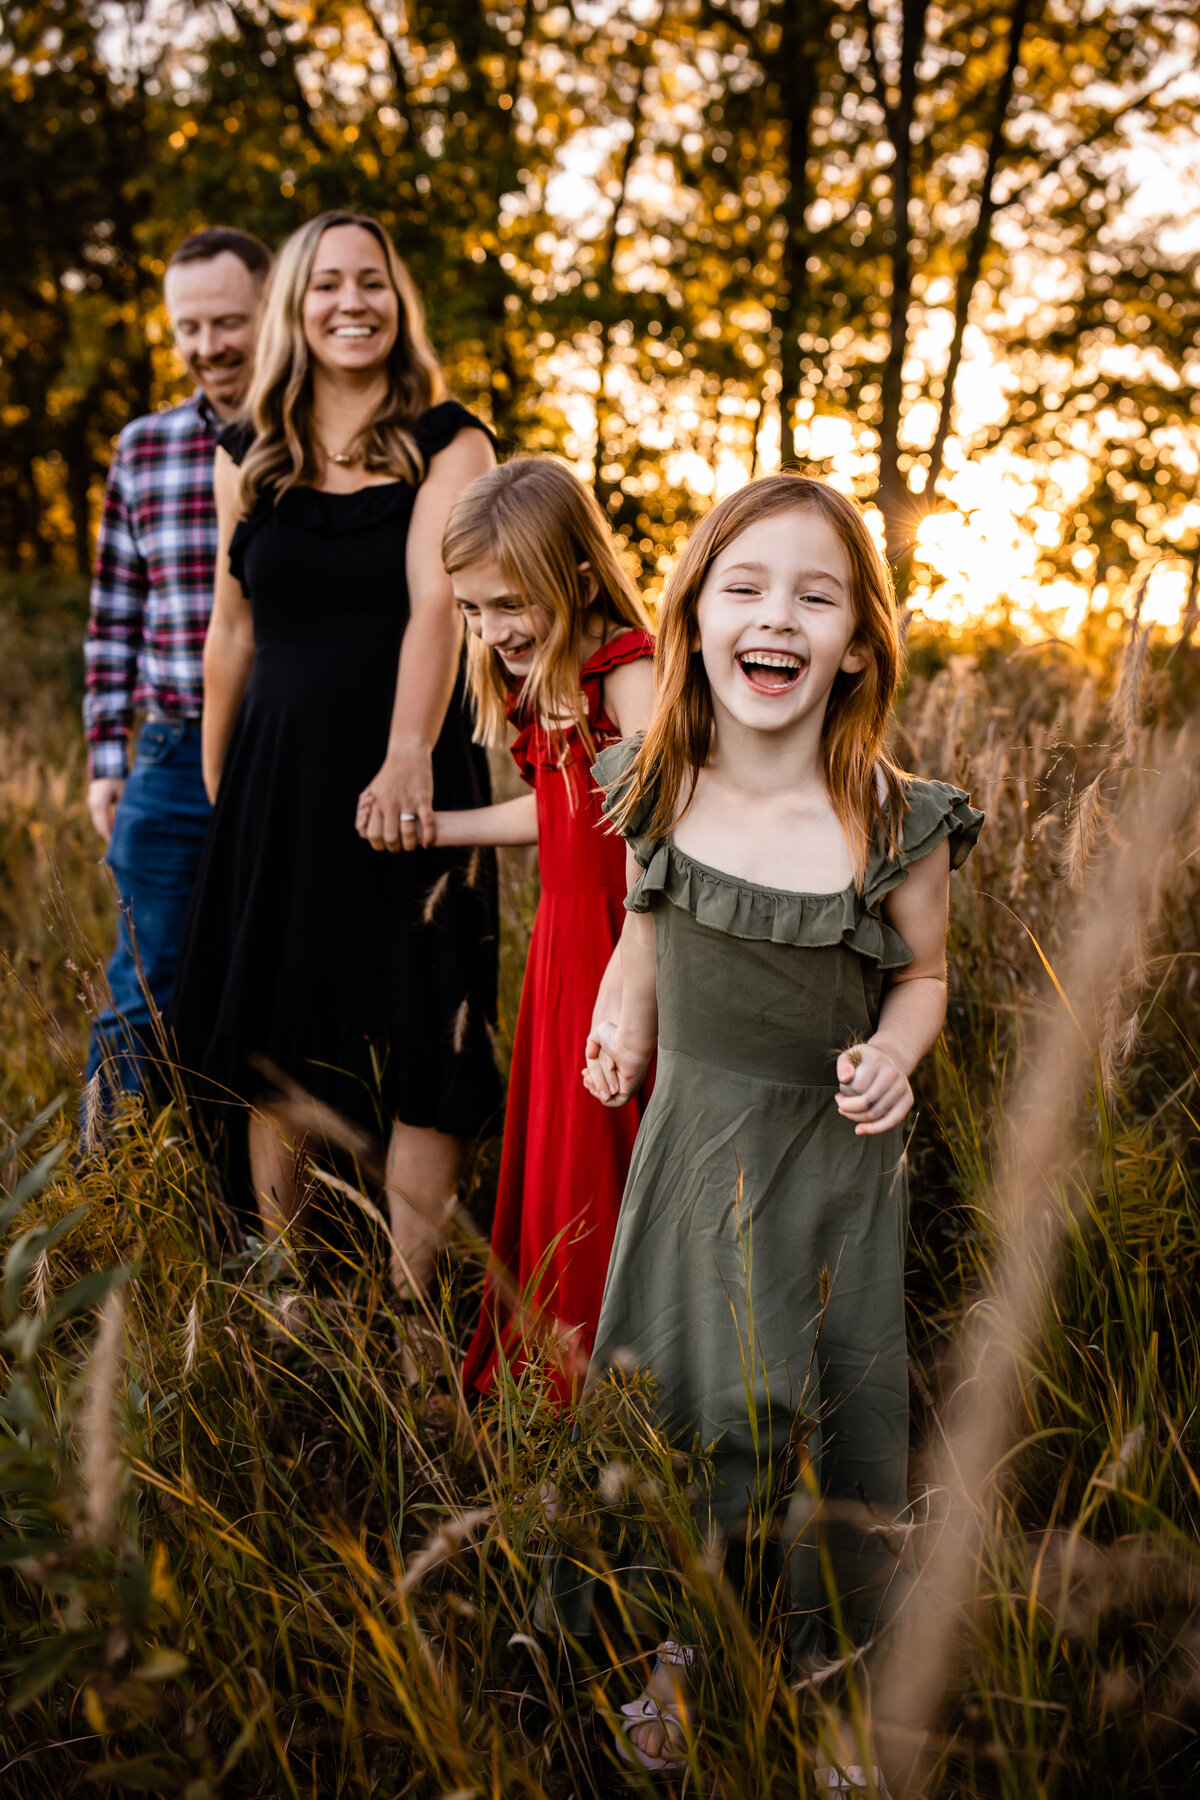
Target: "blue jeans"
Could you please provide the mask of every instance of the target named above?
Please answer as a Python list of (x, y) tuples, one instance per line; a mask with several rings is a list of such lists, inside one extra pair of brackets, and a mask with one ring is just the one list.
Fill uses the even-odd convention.
[(119, 940), (106, 970), (112, 999), (94, 1022), (87, 1069), (89, 1080), (104, 1062), (106, 1087), (149, 1092), (152, 1069), (163, 1060), (154, 1022), (169, 1000), (211, 813), (202, 778), (199, 722), (156, 718), (148, 721), (139, 734), (133, 766), (116, 812), (107, 856), (120, 896)]

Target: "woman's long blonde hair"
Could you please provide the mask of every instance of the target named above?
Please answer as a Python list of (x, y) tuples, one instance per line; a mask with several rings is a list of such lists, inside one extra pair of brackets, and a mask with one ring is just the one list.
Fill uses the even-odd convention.
[(367, 430), (364, 467), (417, 484), (424, 475), (424, 459), (408, 428), (423, 412), (446, 396), (445, 380), (427, 335), (421, 303), (411, 278), (386, 232), (374, 218), (350, 212), (330, 211), (313, 219), (290, 236), (279, 252), (267, 290), (254, 374), (244, 410), (256, 434), (243, 462), (239, 494), (242, 513), (250, 513), (259, 495), (269, 487), (276, 497), (290, 487), (316, 481), (321, 467), (313, 428), (310, 354), (303, 328), (303, 306), (319, 242), (328, 229), (351, 224), (370, 233), (381, 247), (384, 264), (400, 305), (397, 338), (387, 361), (388, 393)]
[[(551, 457), (518, 457), (487, 471), (466, 486), (451, 510), (443, 538), (443, 562), (450, 575), (488, 559), (498, 564), (508, 592), (521, 598), (542, 623), (532, 666), (518, 693), (515, 712), (524, 719), (539, 716), (561, 727), (575, 725), (589, 751), (593, 749), (580, 682), (582, 640), (589, 622), (598, 612), (605, 622), (649, 629), (649, 618), (633, 583), (621, 565), (612, 533), (591, 491), (565, 466)], [(476, 740), (492, 746), (503, 743), (510, 689), (497, 654), (472, 635), (468, 639), (468, 676), (476, 717)], [(596, 577), (597, 593), (589, 598), (588, 570)]]
[(855, 646), (866, 658), (860, 673), (839, 671), (828, 699), (822, 733), (826, 783), (831, 801), (850, 845), (857, 886), (862, 886), (875, 832), (894, 850), (906, 805), (903, 775), (885, 752), (891, 707), (902, 669), (902, 650), (893, 582), (858, 506), (823, 481), (787, 473), (750, 482), (716, 506), (693, 533), (666, 587), (657, 618), (654, 707), (636, 762), (616, 793), (612, 817), (617, 829), (636, 827), (639, 837), (665, 838), (690, 802), (696, 775), (709, 760), (714, 728), (712, 696), (699, 645), (697, 608), (704, 581), (715, 558), (740, 534), (763, 519), (789, 511), (819, 512), (838, 535), (850, 564)]

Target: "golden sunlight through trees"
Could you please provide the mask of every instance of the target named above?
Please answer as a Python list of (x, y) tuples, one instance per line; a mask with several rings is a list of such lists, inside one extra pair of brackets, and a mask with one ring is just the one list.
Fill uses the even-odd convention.
[(320, 207), (354, 205), (383, 215), (413, 268), (456, 391), (489, 413), (506, 447), (558, 451), (591, 480), (654, 588), (689, 517), (740, 481), (781, 464), (814, 468), (875, 505), (901, 594), (930, 621), (951, 630), (1004, 615), (1019, 629), (1073, 632), (1142, 598), (1143, 616), (1176, 626), (1197, 589), (1197, 242), (1196, 20), (1135, 1), (1082, 13), (1070, 4), (834, 5), (831, 0), (595, 0), (594, 5), (478, 8), (447, 0), (410, 15), (389, 0), (329, 0), (315, 11), (280, 5), (159, 3), (107, 14), (81, 0), (9, 6), (0, 33), (5, 249), (0, 280), (0, 550), (9, 565), (82, 566), (111, 437), (129, 412), (176, 395), (182, 371), (146, 328), (165, 256), (186, 231), (219, 218), (275, 240)]

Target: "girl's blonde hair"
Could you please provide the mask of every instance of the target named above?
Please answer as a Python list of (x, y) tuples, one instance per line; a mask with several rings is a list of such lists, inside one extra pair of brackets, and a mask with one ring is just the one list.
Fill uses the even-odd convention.
[(239, 496), (242, 513), (250, 513), (259, 495), (269, 486), (277, 496), (295, 485), (313, 482), (321, 472), (312, 420), (313, 403), (310, 354), (303, 328), (303, 307), (320, 239), (330, 228), (353, 225), (371, 234), (380, 246), (383, 262), (399, 304), (398, 334), (387, 361), (388, 393), (366, 431), (365, 468), (417, 484), (424, 475), (424, 460), (409, 428), (424, 411), (445, 397), (446, 388), (440, 365), (426, 333), (422, 306), (411, 278), (386, 232), (373, 217), (333, 210), (313, 219), (290, 236), (280, 251), (268, 285), (253, 378), (244, 408), (256, 434), (242, 464)]
[[(561, 463), (550, 457), (517, 457), (486, 472), (466, 486), (451, 510), (443, 538), (443, 562), (450, 575), (486, 559), (497, 562), (508, 591), (542, 619), (533, 662), (517, 697), (517, 716), (540, 716), (559, 727), (576, 726), (590, 752), (593, 747), (579, 681), (581, 643), (589, 618), (598, 611), (607, 623), (649, 628), (649, 618), (632, 581), (621, 565), (610, 527), (590, 490)], [(468, 638), (468, 677), (476, 713), (476, 740), (492, 746), (503, 743), (510, 690), (497, 655), (472, 634)], [(595, 598), (589, 598), (589, 570), (598, 583)]]
[(850, 565), (855, 647), (866, 657), (861, 673), (838, 672), (828, 700), (822, 732), (826, 782), (831, 802), (849, 840), (857, 886), (862, 887), (874, 834), (879, 830), (890, 850), (896, 849), (906, 801), (902, 774), (885, 751), (891, 707), (902, 669), (902, 650), (893, 582), (858, 507), (824, 481), (786, 473), (750, 482), (716, 506), (692, 534), (666, 588), (657, 616), (654, 707), (636, 762), (616, 793), (612, 816), (615, 826), (658, 840), (667, 836), (692, 797), (696, 773), (708, 763), (714, 728), (712, 697), (699, 646), (698, 604), (704, 581), (715, 558), (740, 534), (763, 519), (793, 510), (819, 513), (838, 535)]

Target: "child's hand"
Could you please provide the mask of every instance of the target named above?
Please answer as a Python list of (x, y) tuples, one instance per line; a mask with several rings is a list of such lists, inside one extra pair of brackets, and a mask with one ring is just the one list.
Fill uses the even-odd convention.
[(645, 1079), (653, 1052), (631, 1051), (617, 1043), (617, 1027), (611, 1020), (602, 1020), (594, 1024), (586, 1046), (586, 1066), (582, 1072), (585, 1088), (602, 1103), (613, 1108), (624, 1105), (640, 1088)]
[(840, 1089), (835, 1098), (841, 1115), (855, 1124), (857, 1135), (875, 1135), (888, 1130), (902, 1121), (913, 1104), (913, 1093), (907, 1077), (887, 1053), (870, 1043), (855, 1046), (839, 1057), (836, 1069)]

